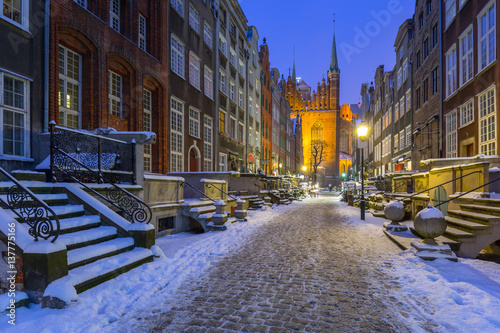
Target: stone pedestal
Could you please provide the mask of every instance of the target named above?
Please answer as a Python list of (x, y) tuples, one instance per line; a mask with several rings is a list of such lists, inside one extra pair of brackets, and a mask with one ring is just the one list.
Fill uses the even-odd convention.
[(155, 245), (155, 230), (153, 225), (148, 223), (133, 223), (129, 228), (129, 233), (134, 240), (134, 245), (137, 247), (141, 247), (150, 249), (151, 247)]
[(223, 225), (228, 219), (227, 215), (224, 211), (226, 204), (223, 200), (219, 199), (214, 204), (216, 208), (216, 212), (212, 215), (212, 222), (211, 220), (212, 225), (219, 226)]
[(420, 258), (426, 260), (445, 259), (457, 262), (458, 259), (449, 246), (440, 242), (430, 239), (418, 240), (416, 239), (411, 242), (411, 252)]
[(245, 218), (247, 214), (247, 211), (243, 209), (243, 204), (244, 206), (245, 201), (241, 199), (239, 199), (235, 202), (237, 203), (237, 208), (234, 213), (234, 215), (239, 222), (247, 221), (247, 219)]
[(384, 223), (384, 227), (389, 231), (399, 232), (408, 230), (408, 226), (398, 223), (404, 217), (405, 213), (403, 202), (395, 201), (389, 204), (384, 210), (384, 213), (387, 219), (392, 221)]

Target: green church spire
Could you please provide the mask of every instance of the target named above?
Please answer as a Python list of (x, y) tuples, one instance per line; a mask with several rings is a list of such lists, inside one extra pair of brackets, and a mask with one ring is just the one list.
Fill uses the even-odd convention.
[(328, 74), (334, 73), (339, 74), (340, 72), (340, 70), (338, 64), (337, 53), (336, 48), (335, 29), (335, 18), (334, 21), (334, 28), (332, 48), (331, 58), (330, 63), (330, 67), (328, 71)]

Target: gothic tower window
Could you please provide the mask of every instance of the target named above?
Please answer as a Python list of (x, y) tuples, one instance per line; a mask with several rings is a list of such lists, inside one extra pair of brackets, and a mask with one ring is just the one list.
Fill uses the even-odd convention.
[(344, 152), (348, 152), (349, 150), (349, 136), (346, 130), (342, 130), (340, 131), (339, 146), (339, 150)]
[(314, 123), (311, 130), (311, 140), (312, 142), (316, 142), (319, 141), (319, 142), (323, 141), (323, 126), (321, 122), (318, 121)]

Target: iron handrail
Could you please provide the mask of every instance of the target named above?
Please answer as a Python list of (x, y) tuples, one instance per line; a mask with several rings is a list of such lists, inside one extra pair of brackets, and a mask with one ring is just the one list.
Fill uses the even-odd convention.
[(443, 202), (442, 202), (435, 206), (436, 208), (444, 204), (459, 198), (468, 194), (476, 190), (491, 184), (499, 180), (500, 180), (500, 178), (497, 178), (497, 179), (490, 181), (489, 182), (477, 187), (459, 195), (453, 198), (451, 198)]
[(209, 188), (213, 187), (214, 188), (218, 190), (224, 194), (225, 194), (229, 197), (230, 197), (235, 200), (237, 200), (239, 199), (231, 195), (219, 188), (212, 184), (208, 183), (205, 183), (203, 184)]
[[(0, 197), (1, 202), (18, 216), (21, 220), (29, 225), (29, 233), (37, 242), (39, 237), (46, 240), (53, 235), (55, 237), (50, 241), (54, 243), (60, 235), (60, 222), (58, 217), (52, 209), (44, 202), (36, 197), (36, 196), (33, 192), (23, 185), (2, 168), (0, 166), (0, 172), (16, 185), (6, 188), (7, 192), (7, 200), (5, 201)], [(54, 223), (50, 220), (51, 216), (55, 222), (57, 227), (54, 235)]]
[(198, 189), (196, 188), (192, 185), (186, 182), (181, 182), (183, 181), (179, 182), (180, 186), (183, 186), (181, 187), (186, 188), (186, 186), (188, 186), (196, 191), (205, 197), (214, 202), (215, 202), (215, 200), (211, 198)]
[(423, 191), (416, 193), (413, 194), (409, 196), (405, 197), (401, 199), (397, 199), (396, 201), (402, 201), (413, 197), (417, 195), (422, 194), (438, 187), (449, 183), (473, 174), (477, 173), (481, 173), (481, 171), (475, 171), (468, 174), (460, 176), (461, 177), (454, 178), (451, 180), (440, 184)]
[(70, 177), (74, 181), (78, 183), (93, 193), (127, 215), (131, 222), (148, 223), (152, 220), (152, 213), (150, 207), (144, 202), (136, 196), (107, 179), (98, 172), (93, 170), (72, 156), (57, 147), (52, 148), (57, 151), (77, 164), (84, 168), (96, 177), (100, 181), (111, 185), (112, 189), (107, 190), (106, 196), (103, 195), (87, 185), (69, 173), (55, 164), (51, 167), (58, 169), (61, 172)]
[[(406, 182), (401, 182), (401, 183), (396, 186), (395, 185), (394, 192), (395, 193), (399, 193), (396, 191), (404, 186), (407, 186), (408, 188), (408, 184), (407, 182), (405, 183)], [(410, 179), (412, 183), (413, 183), (413, 179)]]

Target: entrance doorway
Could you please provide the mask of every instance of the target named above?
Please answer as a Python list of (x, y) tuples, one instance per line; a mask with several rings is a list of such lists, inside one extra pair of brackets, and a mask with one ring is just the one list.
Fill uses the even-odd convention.
[(200, 171), (199, 169), (200, 155), (198, 150), (193, 147), (193, 148), (190, 149), (189, 156), (189, 171), (192, 172), (196, 172)]

